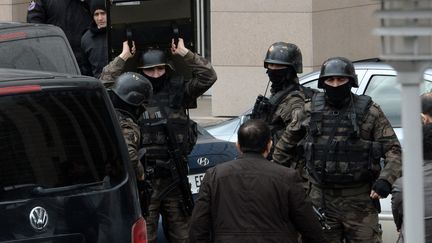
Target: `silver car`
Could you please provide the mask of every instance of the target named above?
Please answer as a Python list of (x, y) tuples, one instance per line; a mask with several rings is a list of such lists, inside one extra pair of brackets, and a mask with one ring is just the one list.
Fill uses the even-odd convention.
[[(397, 81), (396, 77), (397, 73), (391, 66), (381, 62), (359, 62), (354, 64), (359, 84), (359, 88), (353, 88), (352, 91), (357, 94), (363, 94), (371, 96), (374, 102), (379, 104), (392, 125), (399, 139), (402, 144), (401, 111), (401, 86)], [(207, 131), (217, 138), (234, 142), (237, 140), (237, 131), (240, 125), (250, 118), (251, 108), (242, 115), (223, 122), (218, 124), (206, 127)], [(392, 215), (391, 210), (390, 196), (381, 200), (381, 205), (382, 211), (379, 216), (381, 224), (383, 228), (383, 242), (396, 242), (397, 234)], [(305, 86), (317, 89), (319, 70), (300, 77), (300, 83)], [(422, 93), (432, 90), (432, 69), (428, 69), (424, 74), (424, 81), (421, 86)]]

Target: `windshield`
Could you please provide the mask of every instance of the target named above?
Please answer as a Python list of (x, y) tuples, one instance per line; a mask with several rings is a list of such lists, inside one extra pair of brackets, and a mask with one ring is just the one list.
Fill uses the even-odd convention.
[(0, 199), (12, 199), (8, 193), (23, 188), (23, 193), (14, 193), (14, 197), (19, 198), (29, 196), (24, 193), (26, 188), (30, 190), (37, 186), (45, 189), (104, 181), (113, 187), (126, 177), (119, 149), (119, 145), (111, 119), (101, 92), (76, 90), (77, 91), (55, 91), (5, 96), (0, 97)]
[(65, 40), (60, 37), (52, 36), (47, 37), (43, 37), (23, 39), (16, 39), (8, 41), (4, 41), (0, 42), (0, 67), (4, 68), (21, 69), (46, 71), (75, 74), (79, 74), (75, 66), (73, 54), (69, 52), (69, 49), (66, 45)]

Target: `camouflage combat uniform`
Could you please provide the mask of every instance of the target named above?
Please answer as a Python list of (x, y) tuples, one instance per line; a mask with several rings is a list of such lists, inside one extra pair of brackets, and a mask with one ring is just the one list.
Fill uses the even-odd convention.
[(127, 147), (129, 155), (129, 158), (131, 162), (138, 180), (144, 180), (144, 170), (143, 165), (139, 161), (138, 152), (141, 146), (140, 145), (141, 134), (140, 129), (136, 121), (133, 120), (131, 115), (127, 114), (127, 112), (117, 109), (116, 110), (118, 119)]
[[(265, 108), (259, 112), (255, 111), (255, 108), (252, 112), (252, 119), (261, 119), (267, 122), (271, 130), (272, 135), (273, 147), (277, 144), (284, 131), (287, 126), (296, 126), (296, 125), (300, 119), (301, 112), (303, 108), (305, 101), (307, 98), (304, 91), (305, 89), (304, 87), (299, 85), (297, 80), (296, 80), (286, 88), (273, 94), (269, 97), (268, 102), (267, 108)], [(269, 154), (270, 158), (272, 153)], [(254, 107), (258, 106), (256, 104)]]
[[(324, 92), (315, 95), (311, 102), (305, 103), (301, 125), (288, 127), (276, 146), (273, 158), (277, 162), (292, 166), (298, 166), (298, 160), (305, 160), (311, 186), (309, 194), (315, 207), (325, 214), (327, 222), (331, 229), (325, 231), (325, 236), (328, 242), (341, 242), (343, 238), (351, 242), (381, 242), (381, 230), (378, 221), (378, 212), (377, 205), (369, 197), (372, 183), (377, 179), (384, 179), (391, 184), (401, 175), (401, 147), (391, 125), (378, 105), (369, 100), (368, 105), (358, 105), (369, 99), (366, 95), (362, 97), (352, 94), (352, 103), (339, 109), (329, 106), (324, 99)], [(380, 157), (384, 158), (384, 167), (380, 169)], [(303, 144), (303, 153), (299, 148), (298, 144)], [(360, 107), (364, 108), (363, 113)], [(317, 109), (318, 105), (322, 109)]]
[[(146, 219), (148, 238), (148, 242), (156, 242), (159, 214), (162, 218), (165, 234), (170, 242), (187, 242), (189, 231), (189, 222), (190, 216), (184, 212), (184, 208), (182, 192), (178, 186), (167, 192), (166, 189), (174, 182), (169, 167), (171, 158), (169, 153), (168, 136), (164, 128), (168, 120), (174, 132), (178, 144), (182, 144), (181, 148), (183, 161), (187, 164), (187, 156), (195, 144), (197, 135), (196, 124), (189, 119), (187, 109), (192, 107), (196, 99), (211, 87), (218, 78), (211, 64), (201, 56), (190, 51), (182, 58), (192, 71), (192, 79), (184, 80), (179, 77), (170, 77), (162, 89), (154, 94), (146, 106), (146, 110), (138, 121), (141, 129), (141, 144), (146, 150), (146, 162), (149, 166), (153, 166), (155, 171), (152, 181), (153, 192), (149, 209), (149, 214)], [(109, 87), (124, 69), (125, 63), (121, 58), (117, 57), (102, 70), (101, 79), (105, 81), (105, 85)]]

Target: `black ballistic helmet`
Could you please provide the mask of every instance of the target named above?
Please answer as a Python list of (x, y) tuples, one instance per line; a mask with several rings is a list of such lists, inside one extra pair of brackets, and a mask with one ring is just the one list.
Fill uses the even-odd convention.
[(153, 93), (153, 88), (149, 80), (142, 75), (137, 73), (131, 72), (126, 72), (119, 76), (117, 80), (111, 90), (122, 100), (128, 104), (137, 107), (148, 101)]
[(294, 44), (282, 42), (276, 42), (270, 46), (267, 52), (264, 62), (264, 68), (268, 68), (267, 67), (269, 63), (274, 64), (278, 64), (285, 65), (293, 67), (296, 73), (302, 73), (302, 55), (300, 49)]
[(358, 82), (357, 77), (354, 66), (351, 61), (346, 58), (342, 57), (335, 57), (327, 59), (323, 64), (322, 63), (321, 70), (318, 82), (318, 88), (323, 88), (323, 83), (326, 78), (331, 77), (337, 76), (338, 77), (348, 77), (350, 80), (352, 87), (358, 87)]
[(140, 58), (140, 64), (137, 68), (144, 68), (142, 69), (150, 68), (158, 66), (166, 65), (173, 69), (171, 65), (169, 64), (166, 53), (162, 50), (158, 49), (150, 48), (143, 51)]

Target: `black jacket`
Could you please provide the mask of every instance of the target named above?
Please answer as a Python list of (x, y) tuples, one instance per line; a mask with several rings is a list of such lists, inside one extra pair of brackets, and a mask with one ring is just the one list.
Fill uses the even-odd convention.
[(238, 159), (221, 164), (208, 170), (205, 175), (191, 219), (190, 242), (237, 242), (297, 242), (297, 231), (302, 235), (303, 243), (318, 242), (324, 242), (319, 222), (313, 211), (310, 201), (307, 197), (296, 171), (266, 160), (261, 154), (251, 153), (243, 153)]
[(84, 58), (84, 63), (83, 68), (81, 71), (83, 75), (93, 76), (99, 78), (103, 68), (105, 66), (108, 64), (108, 56), (107, 43), (106, 28), (98, 29), (94, 21), (90, 27), (81, 38), (81, 48), (83, 52)]
[(28, 7), (27, 22), (32, 23), (42, 23), (55, 25), (61, 28), (65, 33), (73, 50), (78, 63), (81, 69), (83, 63), (83, 59), (81, 49), (81, 37), (92, 22), (92, 17), (87, 2), (83, 0), (33, 0)]
[[(432, 160), (426, 160), (424, 164), (423, 170), (424, 186), (424, 194), (425, 232), (425, 243), (432, 243)], [(400, 235), (397, 243), (404, 243), (403, 236), (404, 227), (403, 224), (403, 203), (402, 199), (403, 195), (402, 177), (398, 178), (393, 185), (391, 202), (392, 206), (392, 212), (397, 229), (400, 231)]]

